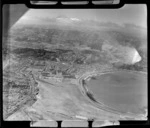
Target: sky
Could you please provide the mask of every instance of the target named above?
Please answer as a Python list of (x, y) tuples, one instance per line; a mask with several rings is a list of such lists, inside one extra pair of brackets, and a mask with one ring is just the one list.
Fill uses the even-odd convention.
[(24, 20), (28, 20), (35, 17), (46, 18), (54, 18), (60, 16), (65, 16), (73, 18), (77, 18), (83, 20), (94, 20), (102, 22), (113, 22), (121, 25), (125, 23), (129, 23), (143, 27), (147, 28), (147, 9), (146, 5), (142, 4), (127, 4), (122, 7), (123, 8), (115, 9), (31, 9), (20, 19)]

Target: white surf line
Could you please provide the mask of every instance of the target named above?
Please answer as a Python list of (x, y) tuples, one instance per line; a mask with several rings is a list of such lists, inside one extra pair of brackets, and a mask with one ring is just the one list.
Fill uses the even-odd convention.
[[(100, 102), (97, 102), (102, 106), (97, 106), (97, 107), (105, 111), (109, 112), (114, 113), (121, 116), (121, 112), (118, 112), (118, 111), (111, 108), (105, 105)], [(85, 95), (84, 91), (85, 93), (85, 90), (83, 90), (83, 89), (82, 85), (83, 87), (82, 83), (83, 82), (79, 83), (81, 87), (81, 92), (82, 90)], [(87, 75), (89, 76), (85, 78), (88, 78), (90, 76), (92, 76), (92, 74), (91, 75)], [(92, 102), (91, 102), (92, 101), (87, 98), (91, 103), (94, 103)], [(79, 80), (81, 80), (82, 82), (83, 79), (86, 80), (83, 78)], [(108, 108), (110, 110), (105, 109)], [(96, 74), (94, 73), (93, 73), (94, 75)], [(104, 72), (103, 74), (105, 74)], [(100, 107), (101, 107), (102, 108), (100, 108)], [(104, 108), (105, 107), (107, 108)]]
[[(96, 106), (99, 108), (105, 111), (119, 115), (121, 117), (130, 117), (128, 116), (133, 117), (140, 116), (140, 115), (129, 113), (125, 116), (122, 115), (123, 113), (116, 110), (112, 108), (110, 108), (110, 107), (105, 105), (100, 102), (98, 102), (102, 105), (100, 106)], [(116, 71), (116, 70), (112, 71), (108, 71), (101, 73), (97, 72), (93, 72), (93, 73), (88, 75), (87, 73), (85, 76), (85, 74), (80, 77), (78, 82), (79, 82), (80, 87), (81, 85), (81, 89), (84, 93), (85, 90), (83, 90), (82, 80), (85, 80), (90, 77), (94, 75), (100, 75), (108, 73), (112, 73)], [(122, 70), (117, 70), (118, 72)], [(131, 72), (133, 71), (128, 70)], [(109, 110), (107, 110), (108, 107)], [(105, 107), (107, 108), (104, 108)]]
[[(79, 81), (80, 79), (84, 80), (82, 79), (86, 80), (90, 77), (92, 76), (96, 76), (105, 74), (109, 73), (118, 72), (125, 71), (133, 73), (137, 73), (147, 75), (147, 72), (138, 71), (126, 70), (116, 70), (112, 71), (108, 71), (100, 73), (101, 72), (94, 72), (90, 74), (86, 74), (82, 75), (79, 79), (78, 77)], [(84, 78), (84, 76), (85, 76), (85, 77)]]

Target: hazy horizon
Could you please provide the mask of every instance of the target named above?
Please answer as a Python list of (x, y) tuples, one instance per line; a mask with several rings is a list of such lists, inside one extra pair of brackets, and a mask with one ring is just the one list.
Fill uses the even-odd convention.
[(115, 23), (119, 25), (130, 24), (147, 28), (147, 10), (146, 5), (138, 4), (126, 4), (126, 5), (119, 9), (31, 9), (22, 16), (18, 21), (21, 22), (25, 21), (28, 22), (32, 22), (32, 19), (35, 23), (36, 18), (42, 18), (40, 19), (51, 18), (56, 18), (60, 16), (64, 17), (75, 18), (81, 20), (91, 20), (99, 22), (106, 22)]

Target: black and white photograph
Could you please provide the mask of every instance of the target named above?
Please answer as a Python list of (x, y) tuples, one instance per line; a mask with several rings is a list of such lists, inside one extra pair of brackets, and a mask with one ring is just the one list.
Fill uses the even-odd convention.
[[(3, 67), (3, 88), (2, 92), (3, 98), (3, 119), (6, 121), (33, 121), (32, 126), (43, 126), (56, 125), (56, 121), (60, 120), (62, 121), (61, 126), (68, 127), (75, 126), (77, 127), (88, 126), (89, 119), (93, 121), (93, 127), (99, 126), (119, 124), (119, 120), (147, 120), (148, 103), (147, 74), (147, 8), (146, 4), (126, 4), (122, 7), (117, 9), (59, 9), (29, 9), (15, 22), (9, 28), (7, 36), (3, 35), (3, 47), (2, 51)], [(14, 8), (18, 5), (9, 5)], [(16, 14), (11, 13), (11, 17)]]

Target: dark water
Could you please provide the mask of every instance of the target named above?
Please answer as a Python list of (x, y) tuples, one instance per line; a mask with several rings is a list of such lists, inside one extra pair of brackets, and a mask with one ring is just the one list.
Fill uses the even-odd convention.
[(111, 107), (124, 112), (130, 112), (138, 114), (144, 113), (144, 108), (147, 108), (147, 75), (140, 74), (123, 71), (118, 72), (105, 74), (104, 74), (100, 76), (96, 76), (96, 79), (92, 79), (86, 83), (90, 91), (91, 90), (93, 93), (95, 98), (97, 98), (97, 100)]

